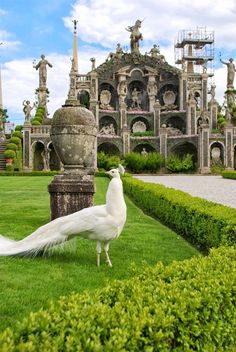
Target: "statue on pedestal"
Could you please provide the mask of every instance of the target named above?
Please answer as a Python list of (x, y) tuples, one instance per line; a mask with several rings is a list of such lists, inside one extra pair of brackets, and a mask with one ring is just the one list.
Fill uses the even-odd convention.
[(137, 88), (134, 88), (132, 92), (132, 101), (131, 108), (135, 108), (140, 109), (141, 107), (140, 91), (137, 90)]
[(220, 58), (221, 63), (225, 64), (227, 67), (227, 88), (234, 88), (234, 81), (235, 73), (236, 69), (235, 71), (235, 66), (233, 62), (233, 58), (230, 58), (228, 62), (225, 62)]
[(30, 101), (28, 100), (24, 100), (23, 103), (23, 111), (25, 115), (25, 122), (30, 122), (31, 115), (31, 111), (33, 110), (36, 105), (34, 102), (33, 106), (30, 105)]
[(37, 70), (39, 70), (39, 87), (46, 87), (47, 75), (47, 64), (50, 67), (52, 67), (52, 63), (51, 65), (45, 58), (45, 55), (41, 55), (41, 60), (34, 66), (33, 67)]
[(141, 28), (142, 21), (138, 20), (137, 19), (134, 26), (127, 26), (129, 27), (125, 29), (129, 32), (131, 32), (130, 39), (131, 54), (132, 53), (138, 53), (139, 55), (139, 40), (143, 40), (142, 33), (140, 33), (139, 28)]

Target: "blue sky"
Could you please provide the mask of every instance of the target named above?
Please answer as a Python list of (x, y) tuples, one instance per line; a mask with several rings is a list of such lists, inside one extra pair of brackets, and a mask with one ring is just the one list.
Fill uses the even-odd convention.
[(73, 31), (72, 19), (78, 19), (78, 56), (80, 73), (85, 73), (90, 70), (91, 65), (90, 58), (95, 56), (97, 65), (101, 64), (106, 58), (110, 52), (115, 50), (116, 45), (119, 41), (123, 47), (129, 46), (129, 33), (124, 29), (128, 26), (134, 24), (136, 19), (145, 19), (142, 25), (142, 31), (144, 39), (141, 45), (141, 52), (149, 51), (154, 43), (159, 44), (162, 53), (170, 64), (174, 65), (174, 42), (179, 31), (183, 29), (194, 29), (198, 26), (207, 26), (207, 30), (215, 30), (215, 73), (216, 95), (219, 101), (223, 102), (223, 96), (226, 85), (226, 67), (219, 62), (219, 51), (222, 51), (222, 58), (227, 61), (230, 57), (236, 58), (236, 0), (179, 0), (149, 0), (143, 1), (127, 0), (73, 0), (69, 1), (61, 0), (36, 1), (32, 2), (24, 0), (0, 0), (0, 42), (4, 42), (0, 47), (0, 59), (2, 71), (3, 99), (4, 107), (8, 109), (9, 119), (17, 124), (23, 123), (24, 117), (22, 106), (23, 99), (29, 99), (32, 103), (35, 99), (34, 92), (38, 85), (38, 73), (33, 67), (33, 60), (38, 61), (42, 53), (54, 67), (48, 69), (48, 85), (50, 92), (49, 112), (52, 117), (54, 111), (64, 103), (68, 89), (68, 75), (70, 68), (70, 58), (72, 53)]

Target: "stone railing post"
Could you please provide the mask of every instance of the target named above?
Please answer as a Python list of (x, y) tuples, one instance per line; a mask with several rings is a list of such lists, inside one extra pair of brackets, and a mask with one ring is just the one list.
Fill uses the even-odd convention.
[(31, 126), (30, 122), (25, 122), (23, 128), (23, 142), (24, 140), (23, 147), (23, 170), (26, 171), (32, 171), (33, 168), (32, 163), (33, 162), (32, 160), (31, 141)]
[(199, 171), (201, 174), (210, 173), (210, 160), (209, 141), (209, 125), (207, 124), (201, 124), (199, 128)]

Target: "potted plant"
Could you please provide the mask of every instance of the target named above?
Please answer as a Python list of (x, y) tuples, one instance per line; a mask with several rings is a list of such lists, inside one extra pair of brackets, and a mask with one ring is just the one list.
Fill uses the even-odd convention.
[(4, 156), (6, 161), (6, 165), (12, 165), (13, 163), (13, 161), (15, 157), (15, 152), (12, 150), (8, 149), (4, 151)]

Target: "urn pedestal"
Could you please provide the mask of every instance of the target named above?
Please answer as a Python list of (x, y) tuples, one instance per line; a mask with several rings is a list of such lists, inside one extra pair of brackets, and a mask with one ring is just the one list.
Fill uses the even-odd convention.
[(63, 216), (70, 214), (82, 209), (93, 205), (93, 195), (95, 192), (94, 180), (96, 153), (96, 144), (97, 126), (92, 112), (85, 108), (79, 106), (65, 105), (55, 112), (52, 120), (51, 137), (53, 145), (64, 167), (64, 171), (62, 175), (56, 175), (48, 188), (50, 194), (51, 212), (51, 220)]

